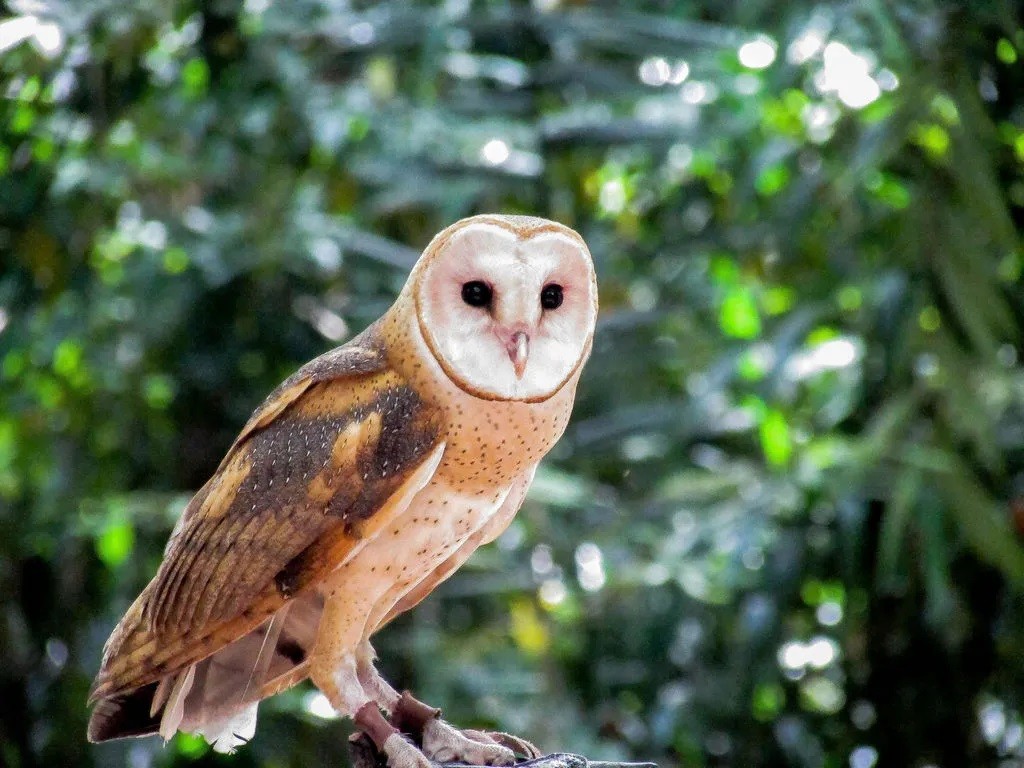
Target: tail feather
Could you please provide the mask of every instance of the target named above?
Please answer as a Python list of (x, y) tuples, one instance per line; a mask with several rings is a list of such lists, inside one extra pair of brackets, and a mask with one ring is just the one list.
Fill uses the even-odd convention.
[(171, 690), (177, 678), (175, 675), (169, 675), (161, 680), (160, 680), (154, 693), (150, 708), (150, 716), (153, 717), (161, 710), (168, 700)]
[(258, 628), (282, 606), (272, 595), (255, 607), (249, 616), (242, 616), (214, 627), (204, 634), (171, 638), (163, 638), (152, 633), (143, 622), (140, 609), (133, 606), (112, 635), (104, 650), (104, 660), (90, 695), (91, 702), (154, 682), (198, 662)]
[(92, 742), (99, 742), (117, 738), (145, 736), (158, 733), (160, 718), (150, 713), (150, 704), (158, 684), (154, 683), (128, 693), (100, 700), (96, 704), (89, 722), (87, 737)]
[(186, 702), (195, 678), (196, 666), (192, 665), (184, 672), (179, 674), (171, 692), (164, 707), (159, 730), (161, 736), (167, 741), (171, 739), (178, 729), (184, 717)]
[(271, 619), (262, 641), (259, 652), (252, 664), (252, 668), (245, 686), (239, 696), (240, 701), (245, 701), (255, 679), (258, 690), (261, 681), (265, 679), (277, 649), (278, 644), (288, 613), (291, 603), (286, 603)]
[(209, 723), (200, 728), (196, 729), (195, 733), (203, 736), (205, 740), (213, 746), (214, 751), (221, 753), (232, 753), (235, 749), (251, 740), (255, 732), (257, 711), (257, 704), (253, 703), (225, 719)]
[(251, 737), (255, 729), (256, 706), (261, 699), (292, 686), (306, 677), (306, 659), (315, 642), (324, 600), (314, 592), (294, 599), (251, 631), (207, 657), (167, 673), (155, 680), (126, 692), (99, 696), (90, 720), (89, 739), (95, 741), (158, 733), (168, 740), (178, 730), (202, 734), (219, 751), (230, 751)]

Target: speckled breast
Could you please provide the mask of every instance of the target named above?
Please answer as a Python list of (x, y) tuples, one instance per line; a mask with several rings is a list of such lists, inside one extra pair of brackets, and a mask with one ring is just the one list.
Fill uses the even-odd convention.
[(421, 335), (418, 324), (405, 312), (393, 319), (392, 333), (402, 338), (402, 344), (390, 346), (391, 365), (403, 375), (417, 392), (439, 410), (443, 439), (448, 443), (436, 476), (456, 492), (475, 493), (507, 487), (541, 460), (564, 432), (571, 413), (578, 376), (574, 375), (547, 400), (531, 402), (480, 398), (464, 390), (445, 373)]

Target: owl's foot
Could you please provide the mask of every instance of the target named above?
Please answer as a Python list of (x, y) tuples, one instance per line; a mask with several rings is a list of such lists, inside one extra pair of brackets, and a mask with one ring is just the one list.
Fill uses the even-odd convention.
[(385, 756), (387, 760), (388, 768), (437, 768), (421, 750), (399, 733), (394, 733), (386, 739), (380, 750)]
[[(515, 763), (517, 749), (484, 732), (472, 730), (459, 730), (440, 719), (441, 710), (425, 705), (405, 690), (393, 710), (390, 723), (402, 732), (410, 735), (422, 743), (424, 753), (437, 762), (459, 762), (475, 765), (507, 766)], [(524, 750), (523, 754), (533, 754)]]
[(360, 731), (373, 742), (378, 752), (386, 758), (388, 768), (436, 768), (422, 751), (385, 719), (375, 704), (368, 702), (357, 711), (353, 719)]
[(433, 760), (441, 763), (456, 762), (479, 766), (510, 766), (515, 764), (515, 753), (480, 731), (460, 731), (439, 718), (435, 718), (425, 725), (422, 736), (423, 752)]
[(481, 731), (463, 728), (462, 733), (468, 737), (475, 740), (487, 739), (491, 743), (496, 743), (512, 751), (518, 760), (532, 760), (542, 757), (543, 753), (531, 742), (515, 735), (496, 731)]
[(397, 702), (392, 708), (390, 718), (390, 725), (402, 732), (420, 740), (427, 724), (440, 718), (441, 710), (430, 706), (412, 696), (410, 692), (407, 690), (402, 692)]

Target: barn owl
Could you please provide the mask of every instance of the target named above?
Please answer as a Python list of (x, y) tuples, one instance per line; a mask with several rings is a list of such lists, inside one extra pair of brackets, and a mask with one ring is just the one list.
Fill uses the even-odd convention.
[[(385, 755), (391, 768), (425, 768), (430, 759), (494, 765), (513, 763), (513, 752), (497, 738), (456, 729), (438, 717), (439, 711), (395, 690), (376, 672), (370, 637), (394, 617), (416, 605), (462, 564), (476, 548), (498, 537), (518, 511), (539, 462), (566, 428), (582, 366), (590, 353), (597, 311), (597, 282), (588, 249), (578, 234), (563, 225), (532, 217), (485, 215), (461, 220), (438, 234), (423, 252), (393, 306), (362, 334), (300, 368), (256, 410), (213, 475), (188, 504), (170, 537), (160, 568), (109, 637), (90, 700), (94, 706), (87, 735), (94, 741), (158, 733), (168, 740), (178, 730), (201, 734), (219, 750), (228, 752), (254, 735), (258, 702), (309, 677), (339, 713), (351, 717)], [(403, 735), (415, 731), (422, 750)]]

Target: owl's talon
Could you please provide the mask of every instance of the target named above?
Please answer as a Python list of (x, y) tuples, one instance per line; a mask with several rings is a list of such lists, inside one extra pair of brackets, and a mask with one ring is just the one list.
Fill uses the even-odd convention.
[(492, 745), (500, 743), (494, 739), (486, 732), (474, 729), (465, 729), (459, 729), (462, 734), (473, 741), (483, 744)]
[(381, 749), (387, 760), (388, 768), (438, 768), (435, 764), (409, 740), (400, 733), (394, 733), (385, 740)]
[(542, 757), (544, 753), (532, 743), (524, 738), (503, 732), (493, 731), (486, 731), (484, 732), (477, 732), (494, 742), (510, 750), (519, 758), (526, 760), (533, 760)]
[(502, 766), (510, 766), (515, 764), (515, 755), (512, 750), (489, 739), (491, 743), (473, 738), (440, 719), (433, 719), (426, 724), (423, 730), (423, 751), (431, 760), (442, 763), (457, 762), (473, 765)]

